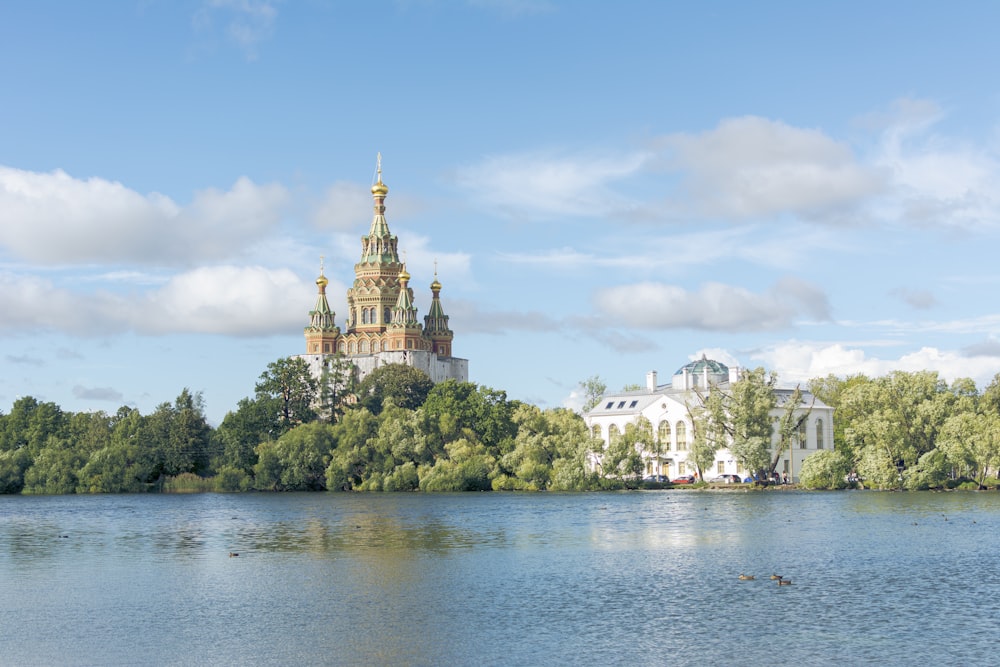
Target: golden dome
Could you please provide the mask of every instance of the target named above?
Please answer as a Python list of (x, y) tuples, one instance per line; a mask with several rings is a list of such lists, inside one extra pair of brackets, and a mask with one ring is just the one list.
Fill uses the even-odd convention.
[(372, 186), (371, 191), (373, 195), (386, 196), (388, 192), (388, 188), (383, 182), (382, 184), (381, 177), (376, 184)]
[(321, 274), (315, 281), (318, 286), (324, 289), (328, 285), (329, 281), (325, 276)]
[(398, 276), (400, 281), (408, 282), (410, 280), (411, 276), (407, 271), (404, 264)]
[(440, 291), (442, 287), (441, 283), (435, 278), (435, 280), (431, 283), (430, 288), (434, 291)]

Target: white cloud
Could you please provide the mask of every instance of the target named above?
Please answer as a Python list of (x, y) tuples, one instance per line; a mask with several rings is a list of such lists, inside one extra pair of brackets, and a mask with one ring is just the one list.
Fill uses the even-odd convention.
[(840, 217), (885, 187), (884, 174), (860, 163), (847, 145), (836, 141), (817, 130), (796, 128), (781, 122), (758, 117), (749, 116), (724, 120), (713, 130), (696, 135), (677, 134), (666, 136), (657, 142), (669, 167), (682, 172), (684, 185), (693, 208), (706, 214), (745, 218), (773, 216), (787, 213), (808, 218)]
[(45, 174), (0, 166), (0, 208), (3, 218), (0, 228), (0, 246), (17, 257), (43, 264), (139, 261), (174, 264), (231, 256), (273, 228), (287, 199), (287, 191), (280, 185), (259, 186), (246, 178), (239, 178), (228, 192), (210, 189), (197, 192), (190, 205), (182, 206), (158, 192), (144, 196), (119, 183), (97, 178), (79, 180), (60, 170)]
[(929, 309), (938, 304), (932, 292), (928, 290), (901, 287), (892, 290), (890, 294), (898, 298), (908, 305), (916, 309)]
[(585, 156), (563, 157), (541, 154), (494, 156), (477, 165), (461, 169), (457, 175), (458, 186), (470, 192), (483, 208), (493, 208), (514, 217), (545, 218), (576, 216), (597, 217), (612, 211), (630, 207), (634, 204), (613, 192), (609, 185), (635, 174), (647, 158), (640, 154), (628, 154), (620, 156)]
[(803, 383), (813, 378), (824, 377), (831, 374), (842, 377), (855, 374), (862, 374), (872, 377), (882, 376), (894, 371), (916, 372), (926, 370), (937, 371), (946, 381), (951, 382), (958, 378), (970, 377), (981, 387), (986, 386), (1000, 368), (1000, 351), (994, 350), (991, 356), (970, 357), (960, 352), (943, 350), (933, 347), (924, 347), (896, 358), (882, 358), (869, 356), (864, 350), (839, 344), (798, 342), (792, 341), (778, 344), (754, 354), (752, 358), (778, 373), (780, 383), (784, 385)]
[[(106, 292), (83, 293), (67, 290), (39, 277), (0, 274), (0, 310), (6, 314), (0, 322), (0, 332), (55, 331), (78, 335), (105, 335), (131, 331), (144, 335), (161, 335), (175, 333), (202, 333), (239, 336), (281, 335), (305, 325), (308, 312), (315, 302), (316, 288), (290, 271), (251, 267), (215, 266), (201, 268), (172, 277), (160, 288), (125, 296)], [(328, 293), (342, 292), (345, 287), (332, 281)]]
[(988, 144), (976, 144), (935, 133), (935, 126), (946, 114), (929, 100), (898, 100), (882, 121), (885, 125), (874, 159), (875, 164), (891, 175), (891, 195), (880, 203), (878, 213), (883, 217), (913, 226), (976, 229), (996, 226), (1000, 221), (1000, 166), (995, 147)]
[(793, 324), (795, 320), (803, 315), (823, 319), (828, 317), (828, 308), (825, 294), (817, 288), (799, 280), (789, 278), (778, 282), (767, 293), (757, 294), (741, 287), (712, 282), (704, 284), (698, 292), (691, 292), (676, 286), (653, 282), (645, 282), (598, 290), (593, 297), (601, 318), (624, 325), (650, 329), (665, 328), (683, 328), (720, 331), (755, 331), (784, 328)]

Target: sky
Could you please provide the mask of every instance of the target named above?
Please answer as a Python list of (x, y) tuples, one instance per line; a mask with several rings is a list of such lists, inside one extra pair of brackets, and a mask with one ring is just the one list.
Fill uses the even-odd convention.
[(344, 326), (347, 288), (372, 218), (371, 187), (380, 153), (388, 222), (405, 256), (420, 318), (427, 313), (435, 270), (454, 337), (454, 354), (469, 360), (469, 380), (544, 408), (582, 405), (581, 381), (596, 375), (614, 391), (657, 370), (661, 383), (690, 360), (706, 355), (730, 365), (773, 369), (784, 387), (822, 376), (934, 370), (949, 382), (968, 376), (983, 389), (1000, 370), (1000, 85), (998, 81), (1000, 4), (986, 1), (698, 2), (555, 0), (122, 0), (93, 3), (38, 0), (0, 5), (0, 411), (26, 395), (78, 412), (134, 406), (146, 414), (187, 388), (202, 394), (209, 419), (216, 424), (247, 395), (270, 362), (300, 352), (322, 260), (338, 325)]

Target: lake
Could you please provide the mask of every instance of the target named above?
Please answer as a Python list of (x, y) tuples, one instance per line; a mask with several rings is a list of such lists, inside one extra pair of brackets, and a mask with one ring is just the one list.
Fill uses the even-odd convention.
[[(0, 665), (483, 665), (892, 664), (985, 662), (995, 655), (1000, 606), (1000, 493), (946, 493), (673, 491), (579, 494), (233, 494), (0, 497)], [(794, 581), (787, 587), (768, 579), (774, 572)]]

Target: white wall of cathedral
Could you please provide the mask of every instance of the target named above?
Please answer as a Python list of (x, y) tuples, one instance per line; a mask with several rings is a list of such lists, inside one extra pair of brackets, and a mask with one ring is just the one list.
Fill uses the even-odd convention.
[[(418, 369), (426, 373), (435, 384), (451, 379), (461, 382), (468, 382), (468, 360), (454, 357), (440, 357), (432, 352), (420, 350), (381, 351), (374, 354), (346, 356), (342, 358), (351, 362), (357, 370), (357, 377), (359, 381), (378, 368), (388, 364), (404, 364)], [(333, 355), (311, 354), (297, 355), (305, 360), (313, 377), (318, 378), (322, 375), (324, 359)]]

